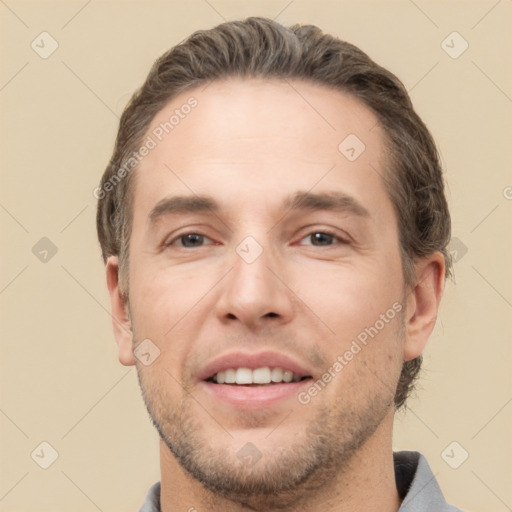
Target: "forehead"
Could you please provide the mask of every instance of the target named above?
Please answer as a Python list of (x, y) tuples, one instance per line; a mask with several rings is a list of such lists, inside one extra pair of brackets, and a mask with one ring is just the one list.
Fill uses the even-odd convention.
[(230, 78), (213, 82), (182, 93), (171, 100), (155, 117), (146, 134), (153, 147), (140, 163), (135, 176), (135, 208), (146, 212), (166, 195), (173, 193), (180, 195), (216, 191), (219, 196), (234, 200), (234, 195), (246, 198), (245, 194), (249, 189), (267, 200), (272, 195), (288, 196), (297, 191), (316, 190), (327, 191), (343, 184), (343, 191), (369, 202), (383, 193), (384, 137), (375, 114), (358, 100), (349, 94), (320, 85), (298, 80)]
[[(325, 156), (325, 148), (337, 150), (339, 142), (348, 134), (358, 135), (372, 144), (381, 136), (379, 129), (371, 133), (378, 123), (376, 116), (360, 101), (348, 93), (307, 81), (254, 78), (228, 78), (207, 84), (182, 93), (171, 100), (155, 117), (148, 131), (159, 144), (192, 136), (195, 143), (200, 143), (203, 150), (212, 145), (216, 148), (221, 139), (238, 139), (238, 143), (231, 151), (243, 146), (244, 139), (255, 137), (261, 139), (266, 136), (265, 144), (272, 149), (277, 145), (286, 149), (285, 139), (302, 137), (302, 144), (312, 141), (303, 148), (313, 157)], [(318, 137), (323, 138), (325, 144), (318, 146)], [(313, 141), (311, 135), (317, 133)]]

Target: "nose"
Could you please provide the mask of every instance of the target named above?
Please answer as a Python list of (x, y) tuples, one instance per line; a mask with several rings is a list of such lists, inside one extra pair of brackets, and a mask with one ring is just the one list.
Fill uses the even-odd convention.
[(284, 263), (271, 255), (269, 250), (265, 249), (253, 260), (245, 255), (242, 248), (233, 255), (231, 270), (221, 282), (221, 294), (216, 306), (216, 313), (222, 323), (239, 322), (249, 329), (256, 329), (268, 326), (288, 323), (293, 315), (293, 293), (288, 286)]

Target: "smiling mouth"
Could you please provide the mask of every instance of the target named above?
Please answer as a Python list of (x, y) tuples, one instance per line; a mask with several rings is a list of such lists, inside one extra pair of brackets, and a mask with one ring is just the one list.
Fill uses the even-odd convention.
[(253, 369), (241, 367), (239, 368), (230, 368), (216, 373), (205, 381), (216, 384), (224, 384), (236, 386), (267, 386), (276, 384), (300, 382), (311, 378), (311, 376), (301, 375), (279, 367), (269, 368), (271, 367), (264, 367)]

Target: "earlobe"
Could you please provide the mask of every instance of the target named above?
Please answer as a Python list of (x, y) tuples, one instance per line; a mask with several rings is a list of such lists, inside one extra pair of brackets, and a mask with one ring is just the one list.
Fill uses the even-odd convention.
[(415, 264), (416, 283), (407, 298), (406, 323), (406, 338), (404, 346), (404, 361), (409, 361), (419, 356), (423, 351), (434, 328), (442, 295), (444, 290), (445, 278), (445, 262), (442, 253), (436, 252), (419, 261)]
[(106, 273), (107, 285), (110, 297), (113, 328), (116, 341), (118, 348), (118, 355), (120, 363), (126, 366), (130, 366), (135, 364), (135, 360), (133, 352), (133, 334), (131, 328), (131, 322), (123, 296), (119, 287), (118, 264), (118, 256), (112, 256), (107, 259), (106, 268)]

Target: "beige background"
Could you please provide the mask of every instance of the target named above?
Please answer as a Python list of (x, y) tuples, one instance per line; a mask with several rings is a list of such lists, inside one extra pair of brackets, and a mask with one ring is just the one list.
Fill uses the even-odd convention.
[[(371, 2), (270, 1), (64, 2), (29, 2), (6, 0), (0, 2), (1, 42), (0, 102), (2, 139), (1, 156), (0, 221), (2, 228), (0, 303), (2, 336), (0, 413), (1, 445), (0, 511), (137, 511), (150, 485), (160, 478), (156, 435), (139, 395), (135, 369), (122, 367), (117, 361), (104, 274), (94, 227), (95, 200), (92, 194), (111, 152), (120, 113), (134, 89), (142, 83), (154, 58), (198, 28), (209, 28), (224, 20), (256, 15), (270, 16), (283, 23), (311, 23), (356, 44), (403, 79), (418, 110), (437, 139), (447, 172), (448, 192), (453, 218), (454, 247), (458, 252), (455, 283), (449, 282), (436, 329), (427, 350), (421, 388), (406, 414), (398, 415), (394, 449), (417, 449), (427, 456), (448, 500), (472, 512), (512, 511), (512, 371), (512, 290), (511, 251), (512, 201), (511, 144), (512, 138), (511, 1), (446, 2), (414, 0)], [(455, 30), (469, 43), (469, 48), (455, 60), (441, 48), (441, 42)], [(60, 47), (45, 60), (30, 45), (42, 31), (48, 31)], [(59, 251), (43, 263), (31, 250), (42, 237), (48, 237)], [(31, 458), (43, 460), (39, 446), (45, 440), (60, 454), (46, 471)], [(449, 466), (459, 464), (466, 451), (470, 457), (456, 470)], [(447, 40), (456, 50), (463, 41)]]

